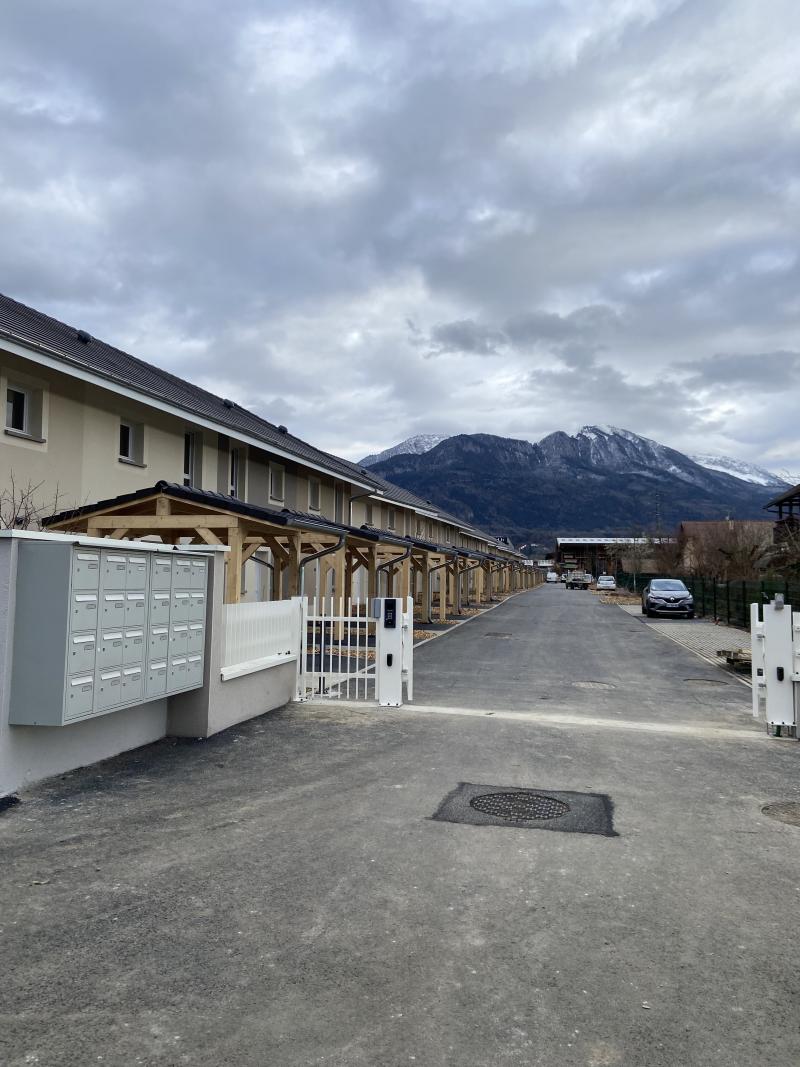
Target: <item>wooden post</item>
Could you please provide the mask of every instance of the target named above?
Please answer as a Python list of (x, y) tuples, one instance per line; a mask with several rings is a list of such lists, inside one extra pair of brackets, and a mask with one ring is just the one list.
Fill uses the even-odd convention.
[(283, 598), (283, 564), (273, 552), (272, 590), (272, 601), (281, 601)]
[(242, 545), (242, 531), (238, 528), (229, 530), (229, 539), (230, 551), (227, 558), (226, 565), (225, 594), (225, 602), (229, 604), (239, 603), (241, 598)]
[(368, 548), (368, 580), (367, 595), (369, 599), (377, 597), (377, 547), (373, 545)]
[(476, 598), (479, 608), (483, 602), (483, 591), (484, 567), (482, 563), (475, 571), (475, 580)]
[(300, 576), (299, 569), (301, 550), (301, 537), (300, 533), (296, 533), (289, 538), (287, 549), (289, 557), (288, 562), (288, 597), (291, 598), (299, 595)]
[(427, 554), (423, 557), (423, 565), (421, 569), (422, 578), (421, 601), (423, 621), (429, 621), (429, 617), (428, 612), (432, 606), (430, 599), (431, 577), (429, 569), (429, 558)]

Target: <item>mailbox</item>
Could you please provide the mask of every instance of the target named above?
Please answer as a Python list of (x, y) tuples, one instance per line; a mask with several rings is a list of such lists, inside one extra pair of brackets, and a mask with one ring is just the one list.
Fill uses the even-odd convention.
[(13, 725), (62, 725), (113, 712), (202, 685), (205, 636), (208, 559), (188, 553), (97, 546), (66, 539), (23, 539), (19, 540), (9, 707), (9, 722)]

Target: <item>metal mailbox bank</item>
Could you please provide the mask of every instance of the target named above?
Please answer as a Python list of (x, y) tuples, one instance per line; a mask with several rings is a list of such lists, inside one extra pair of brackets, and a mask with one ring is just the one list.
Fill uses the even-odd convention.
[(207, 609), (208, 557), (170, 549), (148, 550), (133, 542), (99, 547), (96, 541), (59, 541), (42, 538), (22, 541), (19, 545), (11, 675), (9, 722), (15, 725), (61, 726), (106, 714), (202, 686)]

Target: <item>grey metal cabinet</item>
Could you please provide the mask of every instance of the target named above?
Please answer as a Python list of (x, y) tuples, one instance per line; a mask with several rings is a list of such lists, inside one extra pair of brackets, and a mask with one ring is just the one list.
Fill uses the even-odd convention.
[(71, 541), (21, 540), (18, 550), (9, 723), (16, 725), (65, 725), (203, 685), (208, 559), (201, 556), (167, 551), (137, 550), (133, 547), (104, 547)]

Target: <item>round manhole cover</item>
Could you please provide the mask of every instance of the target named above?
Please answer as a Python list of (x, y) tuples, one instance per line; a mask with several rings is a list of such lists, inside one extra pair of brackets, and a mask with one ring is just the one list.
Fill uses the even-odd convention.
[(518, 791), (517, 792), (484, 794), (474, 797), (470, 801), (470, 806), (482, 813), (499, 818), (519, 821), (552, 819), (560, 817), (568, 813), (571, 809), (567, 803), (550, 797), (530, 792)]
[(800, 827), (800, 802), (775, 802), (764, 805), (761, 809), (762, 813), (769, 817), (793, 826)]
[(600, 690), (612, 690), (616, 687), (611, 683), (600, 681), (589, 680), (585, 681), (576, 681), (572, 683), (573, 686), (581, 689)]

